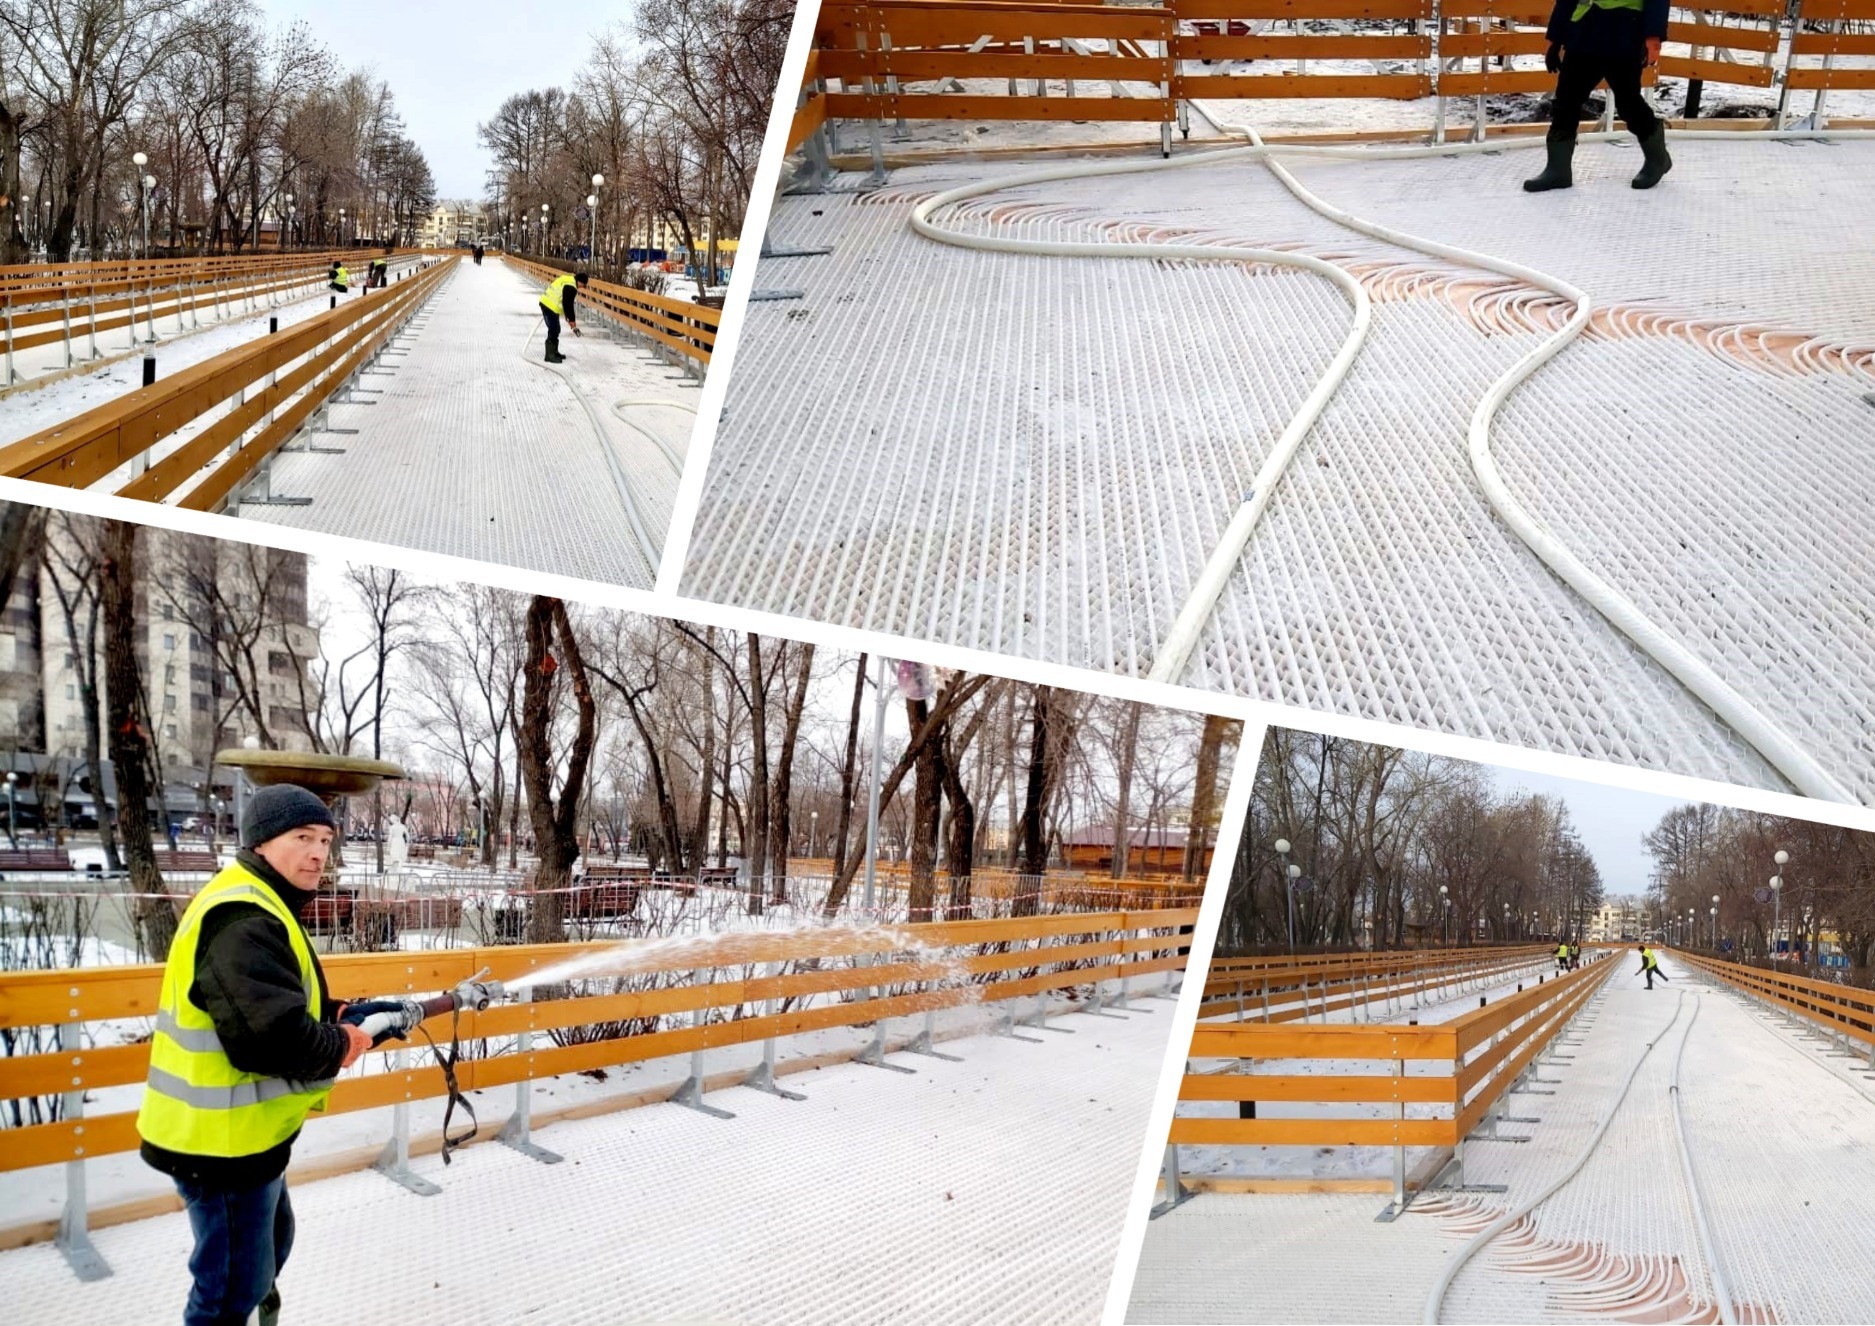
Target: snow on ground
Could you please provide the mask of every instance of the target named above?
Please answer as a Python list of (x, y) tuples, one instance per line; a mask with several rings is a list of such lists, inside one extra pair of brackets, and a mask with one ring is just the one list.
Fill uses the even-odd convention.
[[(221, 305), (204, 302), (195, 312), (203, 327), (179, 333), (175, 316), (157, 317), (157, 345), (128, 349), (128, 328), (99, 334), (99, 350), (106, 356), (123, 356), (92, 372), (76, 374), (35, 388), (0, 394), (0, 443), (15, 441), (141, 388), (144, 355), (155, 356), (159, 383), (186, 368), (267, 334), (269, 318), (277, 318), (282, 330), (328, 309), (330, 296), (322, 279), (279, 294), (282, 304), (270, 308), (263, 299), (252, 314), (245, 298)], [(63, 346), (55, 345), (17, 352), (16, 369), (23, 377), (34, 371), (21, 366), (36, 363), (38, 376), (64, 366)], [(392, 274), (413, 270), (420, 258), (391, 259)], [(75, 353), (83, 354), (89, 344), (74, 335)], [(139, 331), (148, 336), (147, 323), (138, 323)], [(168, 454), (168, 445), (155, 455)]]
[[(898, 168), (878, 190), (843, 175), (828, 193), (780, 198), (769, 229), (776, 246), (834, 252), (762, 262), (759, 286), (803, 290), (803, 299), (752, 303), (684, 570), (683, 592), (714, 601), (1132, 675), (1148, 671), (1265, 454), (1347, 334), (1348, 305), (1329, 282), (1291, 269), (980, 252), (931, 242), (909, 229), (912, 208), (938, 190), (1028, 169), (1019, 162), (950, 162)], [(1512, 394), (1492, 436), (1510, 489), (1579, 556), (1756, 704), (1859, 797), (1875, 796), (1875, 616), (1840, 598), (1875, 555), (1875, 422), (1856, 355), (1875, 333), (1875, 256), (1844, 241), (1875, 205), (1875, 142), (1677, 144), (1671, 181), (1654, 191), (1629, 190), (1633, 145), (1586, 144), (1568, 196), (1524, 194), (1528, 150), (1425, 161), (1296, 161), (1291, 169), (1330, 203), (1427, 236), (1531, 262), (1585, 288), (1607, 319)], [(1480, 298), (1480, 274), (1358, 235), (1307, 209), (1255, 161), (1015, 188), (953, 208), (944, 222), (969, 234), (1049, 241), (1128, 238), (1290, 246), (1362, 267), (1376, 303), (1362, 354), (1282, 479), (1181, 680), (1208, 689), (1749, 785), (1786, 786), (1764, 759), (1561, 582), (1498, 518), (1474, 480), (1465, 439), (1476, 402), (1555, 325), (1514, 285)], [(1753, 358), (1759, 326), (1844, 353), (1798, 370)]]
[(587, 317), (582, 339), (562, 331), (563, 366), (545, 365), (537, 284), (493, 259), (479, 267), (460, 261), (407, 330), (401, 346), (358, 382), (358, 395), (329, 409), (332, 434), (311, 436), (314, 446), (343, 449), (343, 454), (300, 452), (283, 457), (275, 468), (275, 491), (314, 499), (310, 506), (246, 506), (247, 518), (649, 589), (668, 526), (699, 392), (696, 381), (631, 338), (603, 335), (604, 319)]
[[(566, 1157), (560, 1165), (542, 1165), (498, 1145), (476, 1145), (447, 1168), (430, 1156), (412, 1166), (445, 1190), (421, 1199), (368, 1172), (293, 1187), (299, 1239), (280, 1283), (288, 1317), (348, 1321), (620, 1323), (625, 1321), (1017, 1323), (1098, 1322), (1171, 1018), (1169, 1003), (1121, 1018), (1069, 1017), (1035, 1043), (982, 1035), (942, 1045), (964, 1062), (894, 1056), (915, 1075), (847, 1063), (783, 1079), (809, 1099), (791, 1102), (740, 1087), (711, 1094), (710, 1102), (737, 1115), (720, 1121), (669, 1103), (541, 1128), (534, 1140)], [(172, 1315), (186, 1293), (187, 1220), (178, 1213), (100, 1231), (93, 1238), (115, 1275), (80, 1285), (50, 1244), (0, 1254), (0, 1271), (19, 1322), (83, 1326)]]
[[(1505, 1194), (1421, 1195), (1399, 1221), (1376, 1223), (1381, 1194), (1199, 1194), (1149, 1225), (1126, 1320), (1134, 1322), (1400, 1322), (1421, 1320), (1428, 1291), (1463, 1237), (1538, 1191), (1577, 1161), (1638, 1059), (1640, 1069), (1605, 1138), (1580, 1172), (1534, 1214), (1533, 1244), (1492, 1246), (1471, 1261), (1445, 1300), (1443, 1321), (1581, 1321), (1587, 1292), (1601, 1296), (1593, 1309), (1634, 1319), (1711, 1319), (1711, 1284), (1680, 1176), (1669, 1083), (1676, 1055), (1691, 1148), (1717, 1250), (1744, 1320), (1863, 1323), (1875, 1316), (1875, 1285), (1865, 1273), (1869, 1230), (1875, 1226), (1875, 1097), (1862, 1056), (1840, 1057), (1751, 1002), (1667, 959), (1669, 982), (1649, 992), (1627, 954), (1579, 1023), (1580, 1036), (1542, 1069), (1555, 1095), (1518, 1094), (1515, 1113), (1538, 1121), (1503, 1127), (1527, 1142), (1470, 1141), (1464, 1148), (1464, 1182), (1508, 1185)], [(1639, 1294), (1633, 1281), (1650, 1276), (1654, 1290)], [(1642, 1301), (1667, 1303), (1650, 1317)]]

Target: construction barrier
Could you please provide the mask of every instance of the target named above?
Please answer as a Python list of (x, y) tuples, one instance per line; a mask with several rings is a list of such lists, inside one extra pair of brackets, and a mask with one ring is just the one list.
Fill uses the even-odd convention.
[[(1448, 99), (1476, 98), (1476, 134), (1483, 135), (1485, 95), (1550, 92), (1556, 79), (1542, 67), (1549, 0), (1180, 0), (1158, 7), (990, 0), (832, 0), (819, 11), (815, 42), (788, 141), (818, 162), (828, 158), (839, 121), (869, 123), (875, 164), (883, 163), (882, 128), (913, 119), (1144, 121), (1161, 123), (1163, 148), (1169, 152), (1173, 122), (1189, 132), (1189, 104), (1196, 99), (1439, 99), (1432, 139), (1442, 141)], [(1784, 128), (1791, 89), (1823, 89), (1875, 87), (1875, 67), (1841, 62), (1875, 55), (1875, 37), (1861, 30), (1875, 14), (1875, 0), (1804, 0), (1797, 14), (1786, 17), (1784, 0), (1716, 0), (1712, 4), (1675, 6), (1660, 64), (1645, 74), (1780, 91), (1771, 127)], [(1006, 81), (1006, 94), (991, 96), (965, 79)], [(1107, 95), (1086, 95), (1076, 81), (1104, 84)], [(1310, 61), (1334, 63), (1334, 72), (1310, 72)]]
[(1675, 948), (1668, 950), (1675, 958), (1693, 968), (1840, 1039), (1847, 1050), (1854, 1041), (1868, 1057), (1871, 1069), (1875, 1071), (1875, 990), (1860, 989), (1773, 970), (1767, 970), (1717, 959), (1709, 955)]
[[(105, 357), (97, 336), (120, 328), (129, 330), (125, 353), (143, 343), (138, 325), (147, 327), (149, 340), (155, 340), (157, 319), (175, 318), (178, 334), (199, 326), (202, 306), (219, 311), (245, 301), (249, 312), (291, 291), (324, 285), (332, 261), (358, 259), (355, 252), (326, 251), (291, 255), (11, 265), (0, 267), (0, 328), (4, 333), (4, 373), (0, 386), (11, 387), (16, 380), (14, 353), (63, 341), (66, 368)], [(76, 344), (81, 338), (87, 343), (82, 354)]]
[[(1481, 1126), (1493, 1135), (1508, 1095), (1616, 967), (1597, 951), (1576, 971), (1547, 979), (1448, 1022), (1426, 1025), (1357, 1023), (1295, 1026), (1256, 1022), (1201, 1022), (1194, 1031), (1189, 1059), (1231, 1061), (1233, 1071), (1185, 1073), (1178, 1096), (1183, 1101), (1238, 1102), (1239, 1118), (1175, 1116), (1170, 1130), (1164, 1177), (1168, 1206), (1197, 1187), (1239, 1191), (1391, 1191), (1396, 1215), (1415, 1192), (1431, 1186), (1456, 1163), (1462, 1175), (1463, 1145)], [(1177, 1150), (1182, 1144), (1326, 1148), (1362, 1145), (1392, 1149), (1392, 1179), (1301, 1176), (1181, 1179)], [(1256, 1117), (1255, 1102), (1302, 1104), (1305, 1112), (1287, 1117)], [(1432, 1148), (1432, 1158), (1413, 1175), (1407, 1174), (1407, 1148)], [(1297, 1063), (1301, 1071), (1261, 1073), (1258, 1063)]]
[[(450, 270), (451, 258), (420, 270), (414, 277), (342, 302), (334, 309), (184, 369), (171, 378), (134, 391), (0, 449), (0, 474), (74, 488), (89, 487), (128, 463), (132, 477), (116, 489), (116, 495), (219, 511), (258, 470), (265, 479), (269, 458), (400, 329)], [(187, 440), (153, 461), (152, 449), (181, 433)], [(199, 472), (225, 451), (222, 461), (204, 477)]]
[[(709, 364), (721, 316), (720, 310), (594, 279), (579, 291), (579, 305), (593, 308), (623, 329), (650, 340), (657, 347), (682, 357), (699, 372)], [(566, 272), (513, 255), (501, 254), (504, 263), (545, 284)]]

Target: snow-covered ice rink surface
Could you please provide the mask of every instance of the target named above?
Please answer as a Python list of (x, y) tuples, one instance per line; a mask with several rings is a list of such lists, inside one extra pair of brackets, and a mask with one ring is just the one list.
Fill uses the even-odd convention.
[(610, 339), (596, 313), (583, 318), (582, 339), (562, 331), (563, 366), (543, 364), (538, 284), (490, 257), (479, 267), (461, 259), (377, 369), (358, 378), (352, 402), (330, 407), (332, 433), (309, 433), (303, 440), (344, 454), (296, 450), (275, 462), (274, 492), (314, 498), (310, 507), (243, 505), (243, 517), (599, 581), (650, 588), (694, 419), (697, 383), (631, 338)]
[[(1443, 1320), (1458, 1322), (1621, 1320), (1717, 1320), (1712, 1284), (1681, 1175), (1668, 1085), (1683, 1036), (1680, 1093), (1716, 1249), (1743, 1321), (1865, 1322), (1875, 1318), (1875, 1284), (1867, 1274), (1868, 1247), (1875, 1228), (1875, 1092), (1864, 1059), (1832, 1054), (1821, 1036), (1797, 1031), (1755, 1003), (1666, 960), (1670, 983), (1646, 991), (1628, 954), (1618, 954), (1617, 969), (1583, 1016), (1581, 1040), (1541, 1068), (1555, 1095), (1514, 1095), (1515, 1113), (1541, 1122), (1499, 1126), (1527, 1142), (1471, 1141), (1465, 1150), (1465, 1182), (1508, 1185), (1505, 1194), (1427, 1194), (1394, 1223), (1375, 1222), (1384, 1194), (1198, 1194), (1149, 1225), (1126, 1319), (1133, 1322), (1408, 1322), (1421, 1320), (1428, 1294), (1452, 1255), (1491, 1220), (1525, 1201), (1577, 1160), (1648, 1040), (1657, 1037), (1604, 1139), (1581, 1171), (1534, 1213), (1532, 1229), (1507, 1231), (1465, 1266), (1444, 1298)], [(1592, 1268), (1567, 1274), (1554, 1269), (1561, 1260), (1588, 1260)]]
[[(780, 199), (769, 230), (777, 248), (834, 247), (832, 256), (763, 259), (757, 286), (804, 290), (805, 299), (752, 303), (687, 558), (683, 591), (701, 598), (1121, 673), (1144, 674), (1270, 443), (1332, 358), (1351, 320), (1347, 303), (1327, 280), (1296, 270), (973, 252), (921, 239), (908, 226), (911, 208), (937, 191), (1035, 163), (942, 162), (896, 169), (877, 191), (843, 175), (829, 193)], [(1539, 166), (1530, 150), (1416, 161), (1286, 161), (1321, 198), (1382, 224), (1529, 264), (1585, 288), (1602, 314), (1588, 332), (1509, 398), (1492, 435), (1510, 489), (1574, 552), (1764, 711), (1861, 799), (1875, 801), (1875, 405), (1875, 250), (1857, 240), (1875, 206), (1875, 143), (1685, 142), (1659, 190), (1626, 187), (1640, 156), (1632, 145), (1584, 144), (1571, 192), (1527, 196), (1518, 184)], [(1298, 248), (1356, 269), (1374, 299), (1374, 326), (1353, 371), (1291, 465), (1181, 679), (1205, 688), (1738, 783), (1784, 787), (1765, 761), (1561, 583), (1489, 510), (1465, 455), (1467, 421), (1489, 385), (1562, 322), (1568, 307), (1539, 291), (1358, 235), (1304, 208), (1256, 161), (1009, 189), (946, 211), (946, 226), (1040, 240), (1130, 239)]]
[[(299, 1237), (281, 1281), (285, 1319), (339, 1322), (445, 1321), (463, 1326), (698, 1321), (745, 1323), (1094, 1323), (1099, 1320), (1172, 1020), (1172, 1002), (1142, 1000), (1125, 1016), (1052, 1018), (1063, 1032), (1022, 1030), (1040, 1043), (982, 1034), (938, 1043), (962, 1063), (894, 1053), (910, 1075), (852, 1062), (783, 1077), (782, 1085), (809, 1098), (796, 1103), (741, 1087), (710, 1093), (706, 1101), (737, 1116), (723, 1121), (669, 1102), (550, 1126), (534, 1136), (565, 1161), (544, 1166), (498, 1144), (474, 1145), (446, 1169), (434, 1155), (412, 1163), (445, 1191), (420, 1199), (375, 1173), (357, 1173), (292, 1188)], [(107, 1326), (175, 1317), (187, 1292), (188, 1225), (180, 1213), (97, 1231), (93, 1240), (116, 1274), (81, 1285), (50, 1244), (0, 1254), (12, 1319), (24, 1326)], [(484, 1130), (499, 1126), (499, 1112), (485, 1108)]]

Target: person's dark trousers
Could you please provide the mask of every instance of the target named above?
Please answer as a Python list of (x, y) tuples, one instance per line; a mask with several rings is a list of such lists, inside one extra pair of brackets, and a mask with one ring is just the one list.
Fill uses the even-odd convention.
[(545, 357), (547, 362), (557, 362), (562, 358), (559, 351), (560, 314), (542, 305), (542, 313), (547, 327)]
[(1641, 82), (1647, 56), (1640, 12), (1592, 8), (1579, 22), (1572, 25), (1564, 45), (1562, 66), (1553, 103), (1548, 139), (1574, 143), (1584, 102), (1600, 82), (1607, 81), (1624, 126), (1639, 139), (1649, 138), (1660, 121), (1641, 93)]
[(194, 1281), (184, 1312), (184, 1326), (243, 1326), (257, 1307), (265, 1304), (277, 1313), (276, 1276), (287, 1260), (294, 1240), (295, 1223), (283, 1176), (258, 1187), (237, 1189), (215, 1188), (180, 1179), (174, 1181), (184, 1201), (196, 1243), (189, 1265)]
[(1645, 969), (1644, 972), (1646, 979), (1646, 988), (1650, 991), (1653, 987), (1653, 981), (1654, 973), (1653, 969)]

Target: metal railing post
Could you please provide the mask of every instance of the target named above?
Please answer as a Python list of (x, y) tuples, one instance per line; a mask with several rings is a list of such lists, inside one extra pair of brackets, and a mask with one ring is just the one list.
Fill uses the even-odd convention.
[[(66, 1195), (55, 1244), (79, 1279), (88, 1282), (108, 1278), (113, 1272), (89, 1239), (84, 1146), (75, 1147), (74, 1158), (66, 1162)], [(81, 1023), (74, 1021), (59, 1025), (57, 1035), (59, 1052), (72, 1056), (75, 1067), (82, 1056)], [(62, 1093), (62, 1118), (81, 1121), (84, 1117), (84, 1091), (81, 1077), (74, 1074), (73, 1089)], [(83, 1126), (73, 1130), (82, 1139)]]
[[(742, 1085), (790, 1100), (806, 1100), (805, 1095), (780, 1088), (775, 1080), (775, 1067), (778, 1038), (772, 1034), (764, 1038), (761, 1063), (744, 1079)], [(772, 997), (763, 1002), (763, 1016), (772, 1017), (778, 1014), (779, 997)], [(785, 962), (779, 961), (769, 965), (768, 978), (778, 980), (785, 968)]]
[[(528, 1072), (516, 1084), (516, 1101), (514, 1111), (496, 1135), (497, 1141), (530, 1158), (545, 1164), (559, 1164), (564, 1157), (531, 1142), (531, 1103), (533, 1079), (531, 1061)], [(528, 1023), (516, 1036), (515, 1053), (530, 1060), (535, 1012), (531, 987), (524, 987), (515, 991), (517, 1000), (527, 1008)]]
[(400, 1045), (386, 1056), (389, 1073), (405, 1075), (405, 1088), (402, 1098), (393, 1107), (392, 1135), (371, 1168), (417, 1195), (432, 1196), (441, 1192), (440, 1187), (417, 1175), (409, 1167), (409, 1127), (411, 1090), (406, 1070), (407, 1049)]
[[(672, 1102), (711, 1116), (724, 1119), (735, 1118), (734, 1114), (705, 1103), (702, 1098), (705, 1090), (705, 1051), (700, 1045), (691, 1052), (690, 1074), (670, 1098)], [(690, 1026), (699, 1031), (707, 1025), (708, 1008), (701, 1007), (693, 1011)]]
[(72, 339), (70, 293), (69, 286), (61, 284), (61, 306), (64, 356), (66, 369), (71, 368), (75, 362), (72, 347)]
[(4, 303), (0, 303), (0, 310), (4, 315), (5, 341), (5, 375), (4, 386), (11, 387), (15, 381), (13, 341), (13, 308), (12, 297), (9, 292), (3, 298)]
[(97, 317), (95, 280), (87, 285), (89, 359), (94, 361), (102, 357), (97, 345)]

